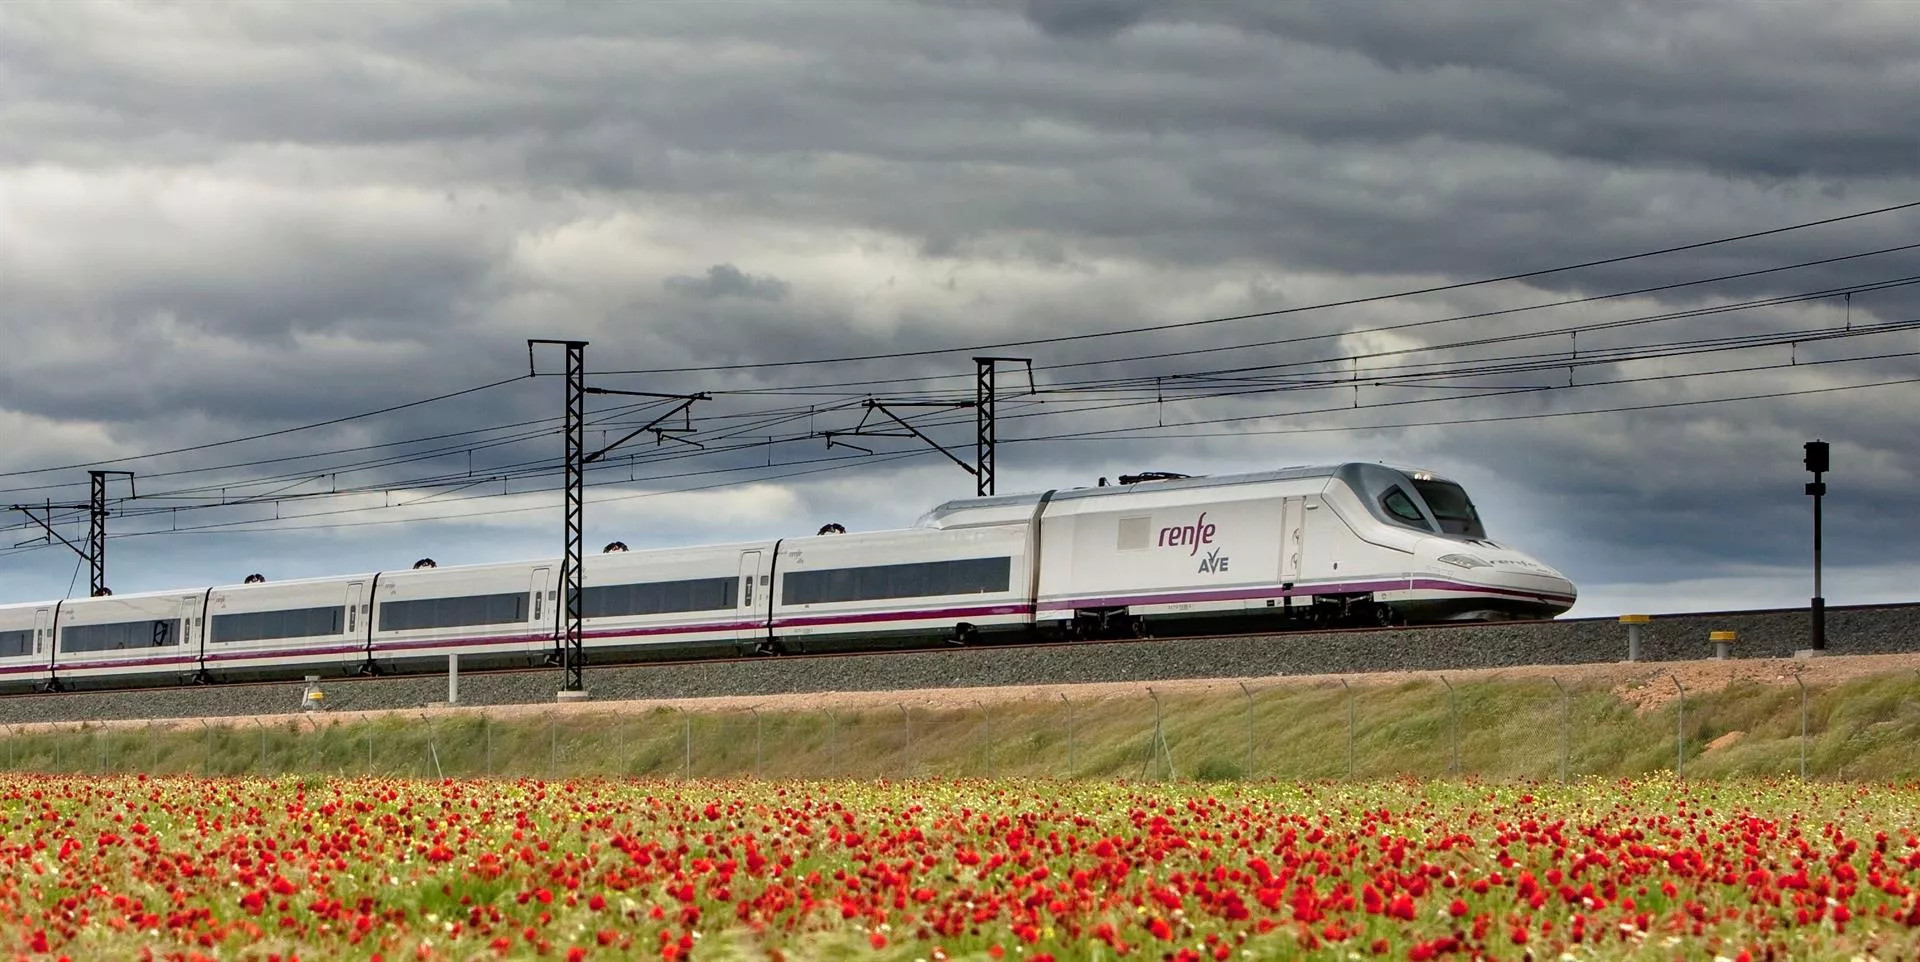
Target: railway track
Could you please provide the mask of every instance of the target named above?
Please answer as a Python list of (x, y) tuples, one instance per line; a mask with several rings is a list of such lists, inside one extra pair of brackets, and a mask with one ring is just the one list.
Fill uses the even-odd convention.
[[(588, 691), (594, 701), (1072, 683), (1149, 681), (1230, 676), (1347, 673), (1395, 670), (1432, 671), (1534, 664), (1577, 664), (1620, 661), (1626, 657), (1625, 632), (1614, 617), (1433, 626), (1356, 628), (1261, 635), (1199, 636), (694, 659), (665, 659), (623, 664), (590, 664), (585, 672)], [(253, 715), (298, 710), (303, 681), (153, 687), (123, 691), (84, 691), (0, 696), (0, 724)], [(1709, 631), (1734, 630), (1739, 634), (1735, 657), (1777, 657), (1806, 646), (1807, 615), (1803, 608), (1660, 615), (1643, 629), (1642, 657), (1650, 661), (1710, 657)], [(1920, 604), (1834, 607), (1828, 610), (1829, 650), (1838, 655), (1920, 651)], [(437, 674), (322, 679), (329, 710), (393, 710), (446, 702), (447, 678)], [(460, 672), (460, 703), (475, 705), (551, 703), (560, 684), (559, 668), (533, 667)]]

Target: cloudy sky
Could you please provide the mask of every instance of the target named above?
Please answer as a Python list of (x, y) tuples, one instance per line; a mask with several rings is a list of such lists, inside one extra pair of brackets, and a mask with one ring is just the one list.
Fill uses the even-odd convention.
[[(133, 470), (140, 498), (115, 504), (108, 581), (118, 592), (289, 577), (558, 554), (561, 380), (528, 377), (527, 338), (581, 338), (594, 386), (710, 397), (666, 424), (694, 432), (629, 441), (589, 477), (588, 544), (670, 545), (907, 525), (936, 502), (972, 493), (972, 477), (910, 437), (822, 438), (861, 425), (861, 400), (944, 401), (971, 397), (975, 354), (1031, 358), (1001, 367), (999, 491), (1046, 490), (1147, 468), (1207, 474), (1350, 458), (1426, 466), (1467, 483), (1494, 533), (1568, 572), (1584, 591), (1577, 615), (1804, 604), (1811, 523), (1799, 446), (1817, 436), (1835, 445), (1826, 523), (1831, 604), (1913, 599), (1920, 590), (1920, 456), (1919, 207), (1711, 243), (1920, 201), (1920, 58), (1909, 3), (1287, 3), (1162, 0), (572, 4), (59, 3), (0, 4), (0, 503), (52, 503), (59, 532), (78, 541), (89, 467)], [(85, 593), (75, 555), (11, 512), (0, 553), (0, 603)], [(608, 394), (591, 399), (589, 444), (611, 441), (669, 411), (672, 401)], [(970, 411), (900, 406), (916, 426), (970, 458)]]

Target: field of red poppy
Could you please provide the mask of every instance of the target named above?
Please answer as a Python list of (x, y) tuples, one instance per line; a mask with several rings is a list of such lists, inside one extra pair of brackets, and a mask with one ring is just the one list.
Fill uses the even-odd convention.
[(1037, 781), (728, 782), (70, 777), (9, 775), (0, 780), (0, 920), (15, 952), (28, 957), (323, 959), (656, 958), (1107, 959), (1372, 958), (1913, 958), (1920, 927), (1920, 793), (1908, 788), (1778, 782), (1582, 781), (1563, 787), (1403, 781), (1367, 784), (1139, 785)]

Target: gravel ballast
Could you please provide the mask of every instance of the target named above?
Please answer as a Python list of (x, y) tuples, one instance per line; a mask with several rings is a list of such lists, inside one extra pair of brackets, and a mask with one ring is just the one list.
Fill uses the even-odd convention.
[[(876, 653), (850, 657), (788, 657), (692, 663), (587, 666), (587, 690), (595, 701), (1171, 680), (1203, 678), (1450, 670), (1527, 665), (1586, 664), (1624, 661), (1627, 651), (1626, 628), (1615, 618), (1344, 632), (1173, 639), (1035, 646), (1001, 646)], [(299, 710), (305, 682), (11, 695), (0, 699), (0, 724), (246, 716)], [(1689, 660), (1712, 656), (1709, 631), (1737, 631), (1733, 658), (1788, 657), (1809, 644), (1809, 614), (1799, 609), (1657, 616), (1642, 628), (1642, 661)], [(1834, 655), (1920, 652), (1920, 604), (1829, 608), (1827, 650)], [(445, 703), (448, 679), (437, 674), (378, 678), (323, 678), (328, 710), (393, 710)], [(472, 706), (552, 703), (562, 678), (558, 669), (529, 672), (461, 672), (459, 703)]]

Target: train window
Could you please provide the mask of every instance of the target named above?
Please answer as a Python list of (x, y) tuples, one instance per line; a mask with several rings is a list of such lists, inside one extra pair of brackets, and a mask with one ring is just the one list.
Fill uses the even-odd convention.
[(213, 644), (340, 634), (343, 609), (340, 605), (314, 608), (242, 613), (217, 614), (212, 617), (210, 640)]
[(33, 630), (15, 630), (13, 631), (0, 631), (0, 657), (11, 657), (31, 654), (33, 649)]
[(1414, 484), (1444, 532), (1472, 538), (1485, 538), (1486, 531), (1471, 500), (1460, 485), (1444, 481), (1415, 479)]
[(907, 564), (813, 570), (788, 573), (783, 578), (783, 600), (787, 605), (1002, 592), (1009, 589), (1011, 560), (1008, 556)]
[(1389, 489), (1381, 498), (1381, 505), (1395, 519), (1414, 527), (1430, 530), (1429, 526), (1419, 509), (1405, 491), (1396, 486)]
[(586, 587), (582, 592), (582, 617), (591, 618), (730, 609), (735, 606), (736, 578), (730, 577)]
[(180, 645), (180, 621), (176, 619), (153, 619), (130, 622), (66, 627), (61, 630), (60, 650), (64, 652), (109, 651)]
[(378, 629), (382, 631), (393, 631), (526, 622), (528, 597), (525, 591), (499, 594), (393, 601), (380, 603)]

